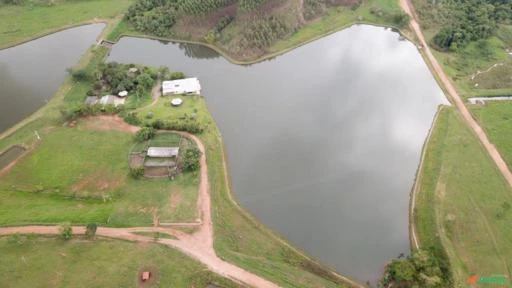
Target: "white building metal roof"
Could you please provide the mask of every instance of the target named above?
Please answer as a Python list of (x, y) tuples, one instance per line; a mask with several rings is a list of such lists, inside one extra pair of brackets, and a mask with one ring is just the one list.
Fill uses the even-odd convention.
[(122, 91), (118, 93), (118, 96), (123, 97), (129, 96), (128, 95), (128, 91)]
[(179, 147), (149, 147), (147, 151), (147, 156), (149, 157), (162, 158), (166, 158), (177, 157), (179, 152)]
[(168, 81), (163, 81), (162, 86), (162, 91), (163, 95), (176, 94), (200, 94), (201, 88), (200, 81), (196, 78), (188, 78), (184, 79)]

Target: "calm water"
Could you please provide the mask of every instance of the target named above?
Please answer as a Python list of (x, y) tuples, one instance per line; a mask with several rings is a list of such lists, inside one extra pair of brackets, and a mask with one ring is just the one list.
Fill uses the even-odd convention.
[(80, 57), (95, 40), (103, 28), (105, 24), (93, 24), (63, 31), (8, 49), (0, 50), (0, 133), (37, 110), (52, 98), (58, 88), (66, 77), (66, 69), (76, 64)]
[[(362, 282), (379, 278), (385, 263), (401, 253), (408, 253), (408, 200), (422, 146), (438, 104), (447, 102), (413, 44), (399, 40), (399, 35), (383, 28), (368, 26), (354, 26), (269, 61), (249, 66), (232, 65), (210, 49), (193, 45), (169, 44), (147, 39), (123, 38), (112, 50), (108, 60), (157, 66), (163, 65), (199, 78), (210, 109), (221, 130), (227, 149), (234, 192), (241, 204), (263, 222), (300, 248), (344, 274)], [(65, 77), (65, 69), (73, 65), (104, 27), (100, 24), (72, 29), (0, 52), (0, 100), (0, 131), (19, 121), (45, 103), (53, 94)]]
[(341, 273), (360, 281), (375, 281), (381, 274), (384, 264), (401, 253), (408, 253), (408, 201), (423, 144), (438, 104), (447, 102), (414, 45), (406, 41), (400, 41), (398, 34), (388, 29), (370, 26), (355, 26), (302, 47), (273, 60), (250, 66), (234, 66), (208, 48), (191, 45), (165, 43), (146, 39), (124, 38), (113, 48), (108, 60), (129, 63), (141, 63), (154, 66), (167, 65), (171, 70), (184, 71), (189, 75), (199, 77), (210, 109), (221, 130), (226, 145), (234, 191), (240, 203), (264, 223), (299, 247)]

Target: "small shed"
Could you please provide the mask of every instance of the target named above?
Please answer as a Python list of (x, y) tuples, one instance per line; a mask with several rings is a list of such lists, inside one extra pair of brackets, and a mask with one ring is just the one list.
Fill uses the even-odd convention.
[(180, 98), (175, 98), (171, 100), (171, 105), (177, 107), (175, 106), (180, 106), (183, 102), (184, 101)]
[(148, 157), (161, 158), (170, 158), (177, 157), (179, 153), (179, 147), (149, 147), (147, 151), (147, 155)]
[(137, 73), (138, 71), (138, 69), (134, 67), (130, 68), (129, 68), (128, 72), (131, 73)]
[(118, 93), (119, 98), (120, 97), (124, 97), (128, 96), (128, 91), (122, 91)]
[(163, 81), (162, 86), (162, 93), (163, 95), (190, 94), (200, 94), (201, 88), (200, 81), (196, 78), (187, 78), (183, 79), (168, 81)]

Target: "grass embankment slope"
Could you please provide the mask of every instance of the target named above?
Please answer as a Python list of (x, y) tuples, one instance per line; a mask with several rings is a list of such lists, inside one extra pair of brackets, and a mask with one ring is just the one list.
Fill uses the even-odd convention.
[(512, 217), (510, 206), (512, 202), (512, 190), (507, 184), (484, 149), (453, 107), (445, 107), (440, 112), (427, 147), (425, 160), (422, 164), (422, 176), (416, 199), (415, 218), (416, 228), (421, 246), (425, 248), (432, 247), (439, 251), (445, 250), (451, 264), (456, 287), (464, 287), (466, 278), (472, 275), (482, 276), (505, 275), (511, 279), (510, 265), (512, 265), (512, 229), (509, 224)]
[[(215, 284), (221, 287), (232, 288), (240, 286), (227, 279), (210, 272), (206, 267), (177, 251), (159, 244), (142, 244), (98, 238), (90, 240), (81, 237), (66, 241), (53, 237), (25, 236), (13, 235), (6, 237), (0, 237), (0, 249), (2, 253), (0, 260), (0, 273), (10, 277), (1, 277), (0, 282), (0, 287), (121, 287), (206, 287), (210, 284)], [(151, 271), (152, 279), (146, 283), (139, 282), (140, 274), (144, 271)]]
[(134, 0), (66, 0), (51, 1), (38, 0), (36, 1), (24, 1), (19, 5), (14, 5), (0, 4), (0, 40), (0, 49), (18, 44), (22, 42), (60, 30), (81, 24), (112, 18), (123, 13)]
[[(207, 10), (197, 15), (193, 13), (177, 13), (176, 22), (170, 29), (163, 31), (154, 31), (141, 21), (130, 20), (124, 19), (106, 39), (116, 41), (122, 36), (136, 36), (190, 42), (203, 44), (215, 49), (231, 61), (235, 63), (244, 64), (257, 62), (278, 55), (326, 35), (340, 30), (355, 23), (366, 23), (396, 27), (402, 25), (397, 18), (402, 13), (396, 0), (358, 0), (334, 1), (343, 4), (338, 6), (326, 5), (323, 0), (309, 2), (318, 4), (320, 8), (310, 5), (308, 1), (291, 0), (261, 1), (263, 4), (250, 9), (240, 8), (239, 0), (229, 5)], [(222, 24), (224, 16), (232, 17), (231, 22)]]

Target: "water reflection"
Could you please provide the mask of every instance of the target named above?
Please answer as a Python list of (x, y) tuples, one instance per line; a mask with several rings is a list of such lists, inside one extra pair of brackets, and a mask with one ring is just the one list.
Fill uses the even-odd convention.
[(408, 201), (421, 149), (438, 104), (447, 102), (414, 45), (406, 41), (399, 41), (399, 35), (388, 29), (361, 25), (331, 35), (282, 55), (273, 60), (249, 66), (234, 65), (222, 58), (198, 58), (184, 57), (182, 47), (197, 54), (212, 53), (211, 49), (195, 45), (165, 45), (146, 39), (123, 38), (112, 50), (109, 60), (127, 63), (136, 62), (155, 66), (166, 65), (173, 70), (199, 77), (210, 109), (221, 130), (227, 149), (233, 188), (238, 200), (260, 220), (299, 247), (342, 273), (361, 281), (376, 281), (385, 263), (401, 253), (408, 253)]
[(0, 50), (0, 102), (0, 133), (34, 112), (50, 100), (66, 76), (66, 69), (73, 66), (90, 45), (94, 43), (95, 39), (105, 25), (101, 24), (93, 24), (63, 31), (11, 48)]

